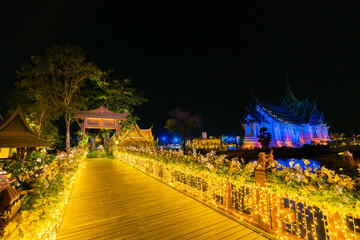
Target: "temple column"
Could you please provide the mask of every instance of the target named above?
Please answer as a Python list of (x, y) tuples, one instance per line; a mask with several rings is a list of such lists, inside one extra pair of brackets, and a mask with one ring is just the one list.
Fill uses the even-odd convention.
[(248, 124), (244, 124), (245, 128), (244, 126), (245, 132), (245, 136), (249, 136), (249, 125)]
[(329, 140), (329, 136), (328, 131), (329, 127), (325, 127), (325, 137), (328, 141)]
[(273, 140), (276, 141), (279, 139), (278, 124), (276, 124), (278, 123), (274, 124), (274, 133), (275, 133), (273, 137)]

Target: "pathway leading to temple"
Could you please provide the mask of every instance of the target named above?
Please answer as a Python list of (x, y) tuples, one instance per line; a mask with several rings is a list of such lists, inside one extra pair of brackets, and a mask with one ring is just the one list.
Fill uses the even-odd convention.
[(143, 173), (115, 159), (94, 159), (85, 161), (85, 168), (76, 184), (61, 227), (57, 239), (75, 239), (79, 240), (90, 239), (207, 239), (240, 239), (249, 240), (253, 239), (262, 240), (267, 239), (260, 234), (217, 212)]

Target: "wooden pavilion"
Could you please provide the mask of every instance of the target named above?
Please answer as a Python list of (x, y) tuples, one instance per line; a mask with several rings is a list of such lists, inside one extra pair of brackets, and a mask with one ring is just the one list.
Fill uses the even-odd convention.
[[(109, 110), (102, 106), (97, 109), (90, 111), (78, 111), (76, 114), (73, 118), (75, 118), (83, 133), (83, 140), (85, 137), (85, 133), (86, 129), (114, 129), (116, 130), (116, 134), (118, 134), (119, 130), (126, 120), (126, 115), (127, 117), (128, 113), (116, 113)], [(83, 122), (79, 122), (79, 119), (83, 119)], [(119, 123), (122, 122), (121, 124)]]
[(20, 159), (24, 157), (26, 151), (28, 155), (38, 147), (48, 147), (52, 146), (52, 143), (39, 139), (39, 133), (31, 129), (27, 123), (23, 114), (22, 109), (19, 105), (11, 117), (3, 119), (0, 123), (0, 158), (9, 158), (10, 148), (16, 148), (17, 150), (16, 158)]

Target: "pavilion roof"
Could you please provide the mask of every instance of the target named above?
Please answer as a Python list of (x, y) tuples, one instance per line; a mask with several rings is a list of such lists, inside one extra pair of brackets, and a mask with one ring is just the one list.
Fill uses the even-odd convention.
[(138, 125), (136, 124), (123, 134), (123, 136), (119, 139), (124, 140), (129, 140), (146, 141), (153, 141), (154, 139), (151, 129), (153, 128), (145, 129), (140, 129)]
[(30, 128), (26, 121), (20, 106), (19, 105), (11, 117), (7, 119), (3, 119), (3, 120), (0, 124), (0, 148), (5, 148), (26, 147), (42, 147), (51, 146), (52, 144), (46, 141), (41, 140), (38, 133)]
[(121, 120), (126, 120), (126, 115), (127, 117), (128, 113), (119, 113), (113, 112), (101, 106), (97, 109), (96, 109), (89, 111), (78, 111), (74, 117), (72, 118), (103, 118)]

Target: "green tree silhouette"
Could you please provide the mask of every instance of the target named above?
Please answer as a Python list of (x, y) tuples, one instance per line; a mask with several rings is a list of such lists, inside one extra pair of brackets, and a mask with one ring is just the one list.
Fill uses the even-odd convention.
[(200, 114), (199, 114), (192, 116), (191, 117), (190, 112), (183, 111), (179, 108), (177, 108), (169, 113), (172, 118), (167, 120), (165, 127), (167, 129), (171, 132), (176, 132), (181, 135), (182, 140), (183, 138), (182, 146), (185, 151), (186, 141), (190, 139), (190, 131), (201, 127), (201, 122), (202, 118)]
[(272, 139), (271, 133), (267, 132), (269, 130), (265, 127), (263, 127), (259, 130), (258, 141), (262, 146), (265, 150), (267, 150), (269, 149), (269, 145)]

